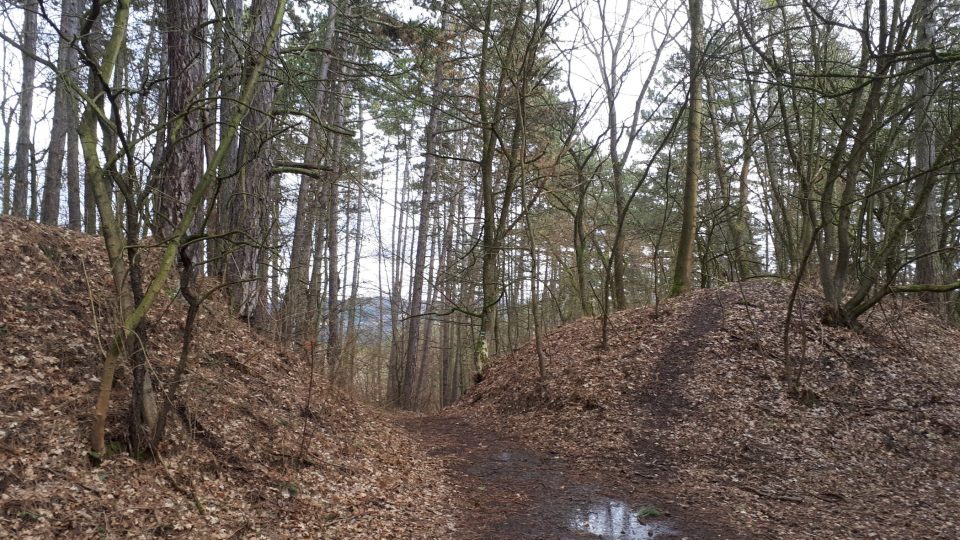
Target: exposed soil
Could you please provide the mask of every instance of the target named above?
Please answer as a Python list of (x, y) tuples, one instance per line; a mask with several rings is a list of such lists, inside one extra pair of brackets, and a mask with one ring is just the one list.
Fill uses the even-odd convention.
[[(400, 416), (398, 422), (426, 447), (429, 455), (442, 458), (448, 476), (456, 491), (453, 502), (456, 506), (456, 539), (539, 539), (618, 538), (704, 538), (729, 537), (684, 516), (676, 516), (660, 502), (629, 488), (629, 473), (621, 470), (580, 470), (556, 453), (536, 451), (515, 438), (498, 434), (492, 426), (479, 424), (474, 420), (455, 413), (437, 416)], [(628, 513), (644, 507), (665, 513), (659, 517), (636, 517), (641, 526), (626, 531), (625, 519), (615, 520), (611, 527), (597, 526), (592, 534), (584, 525), (588, 513), (605, 514), (600, 508), (625, 504)], [(594, 521), (604, 519), (603, 515), (593, 515)]]
[(710, 303), (686, 314), (683, 322), (678, 325), (679, 334), (671, 339), (665, 350), (658, 353), (653, 369), (653, 376), (638, 382), (640, 389), (637, 396), (637, 407), (648, 407), (660, 421), (665, 421), (690, 411), (692, 404), (684, 395), (681, 377), (689, 373), (693, 366), (691, 360), (707, 343), (707, 334), (718, 330), (721, 319), (721, 308), (716, 304)]

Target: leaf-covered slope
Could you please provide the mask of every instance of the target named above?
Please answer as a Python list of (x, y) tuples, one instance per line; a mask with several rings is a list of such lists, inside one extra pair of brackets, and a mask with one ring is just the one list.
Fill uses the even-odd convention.
[[(124, 442), (130, 375), (124, 366), (114, 387), (108, 430), (114, 453), (99, 468), (90, 465), (87, 440), (100, 367), (99, 341), (107, 341), (111, 327), (110, 286), (100, 239), (10, 218), (0, 218), (0, 483), (0, 537), (32, 538), (74, 537), (307, 538), (436, 538), (449, 534), (448, 490), (434, 463), (416, 448), (410, 439), (369, 410), (319, 382), (307, 409), (308, 368), (302, 353), (283, 351), (228, 317), (218, 296), (205, 305), (198, 326), (196, 347), (183, 392), (186, 407), (170, 421), (167, 441), (161, 446), (161, 460), (137, 461), (125, 453)], [(185, 307), (172, 282), (149, 316), (149, 356), (158, 376), (167, 379), (178, 356)]]
[(536, 355), (530, 346), (492, 360), (483, 380), (457, 406), (465, 412), (485, 419), (533, 445), (577, 459), (586, 467), (613, 472), (640, 491), (660, 498), (668, 507), (722, 523), (758, 538), (956, 538), (960, 530), (960, 333), (923, 314), (914, 303), (890, 299), (867, 316), (862, 333), (820, 324), (821, 297), (807, 290), (798, 297), (790, 353), (804, 364), (801, 399), (788, 396), (780, 377), (783, 365), (783, 329), (790, 284), (756, 280), (722, 289), (698, 291), (660, 307), (629, 310), (613, 316), (610, 349), (599, 350), (599, 320), (581, 320), (554, 331), (545, 340), (549, 377), (544, 388), (537, 383)]

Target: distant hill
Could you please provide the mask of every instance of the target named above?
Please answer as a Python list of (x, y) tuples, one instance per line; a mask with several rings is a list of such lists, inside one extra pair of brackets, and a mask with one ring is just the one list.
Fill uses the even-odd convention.
[(865, 318), (862, 333), (820, 324), (821, 296), (805, 289), (798, 299), (790, 353), (804, 365), (800, 395), (789, 396), (780, 377), (783, 364), (783, 332), (789, 283), (756, 280), (718, 290), (701, 290), (665, 304), (658, 312), (651, 308), (628, 310), (613, 316), (610, 349), (599, 350), (599, 320), (584, 319), (552, 331), (544, 340), (549, 378), (543, 388), (537, 381), (537, 358), (531, 346), (492, 360), (481, 382), (463, 397), (457, 408), (537, 448), (575, 460), (587, 469), (615, 471), (632, 490), (659, 497), (688, 514), (728, 526), (756, 538), (958, 538), (960, 529), (960, 333), (929, 316), (908, 300), (890, 298)]
[[(366, 334), (374, 335), (378, 332), (381, 316), (384, 323), (384, 337), (389, 338), (392, 331), (390, 320), (391, 299), (386, 294), (382, 297), (376, 296), (359, 297), (357, 310), (358, 318), (358, 326), (360, 331)], [(382, 301), (382, 314), (381, 311), (381, 299)]]

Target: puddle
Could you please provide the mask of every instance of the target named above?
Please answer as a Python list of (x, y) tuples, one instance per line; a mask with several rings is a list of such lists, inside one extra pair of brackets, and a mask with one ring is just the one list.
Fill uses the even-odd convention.
[(569, 526), (574, 530), (594, 535), (607, 540), (631, 540), (655, 538), (674, 532), (670, 527), (664, 524), (655, 522), (653, 518), (642, 518), (638, 516), (637, 511), (640, 507), (632, 508), (623, 501), (608, 500), (593, 503), (584, 508), (579, 508), (570, 520)]

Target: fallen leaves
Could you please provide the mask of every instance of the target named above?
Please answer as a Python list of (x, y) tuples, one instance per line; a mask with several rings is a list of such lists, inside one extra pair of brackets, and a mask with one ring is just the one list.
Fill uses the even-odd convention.
[[(309, 538), (436, 538), (448, 536), (452, 523), (449, 510), (450, 490), (434, 459), (424, 455), (409, 437), (383, 417), (321, 382), (315, 391), (308, 416), (302, 413), (307, 389), (306, 363), (228, 316), (219, 296), (206, 303), (196, 333), (196, 350), (182, 389), (186, 408), (170, 422), (167, 440), (161, 447), (162, 460), (137, 461), (125, 454), (125, 412), (128, 405), (130, 378), (125, 366), (119, 372), (108, 422), (109, 456), (100, 467), (92, 468), (87, 457), (87, 432), (97, 386), (101, 351), (96, 328), (112, 329), (112, 308), (101, 239), (0, 216), (0, 466), (0, 537), (33, 538), (72, 537)], [(176, 296), (174, 280), (170, 292), (148, 316), (151, 366), (162, 380), (168, 380), (178, 356), (185, 304)]]
[(529, 346), (492, 360), (481, 384), (470, 391), (458, 405), (459, 412), (482, 420), (542, 451), (554, 451), (590, 470), (637, 472), (618, 476), (639, 492), (654, 495), (681, 508), (678, 526), (682, 531), (684, 519), (723, 524), (730, 530), (762, 538), (906, 538), (956, 538), (960, 533), (955, 517), (960, 512), (960, 334), (929, 316), (908, 300), (890, 297), (865, 318), (862, 333), (820, 324), (820, 296), (804, 288), (797, 301), (790, 355), (803, 363), (802, 400), (789, 396), (779, 377), (783, 370), (783, 328), (789, 284), (763, 279), (719, 289), (698, 291), (668, 303), (659, 313), (650, 308), (628, 310), (612, 316), (610, 349), (599, 352), (600, 322), (589, 318), (558, 328), (545, 338), (548, 374), (545, 393), (539, 390), (535, 351)]

